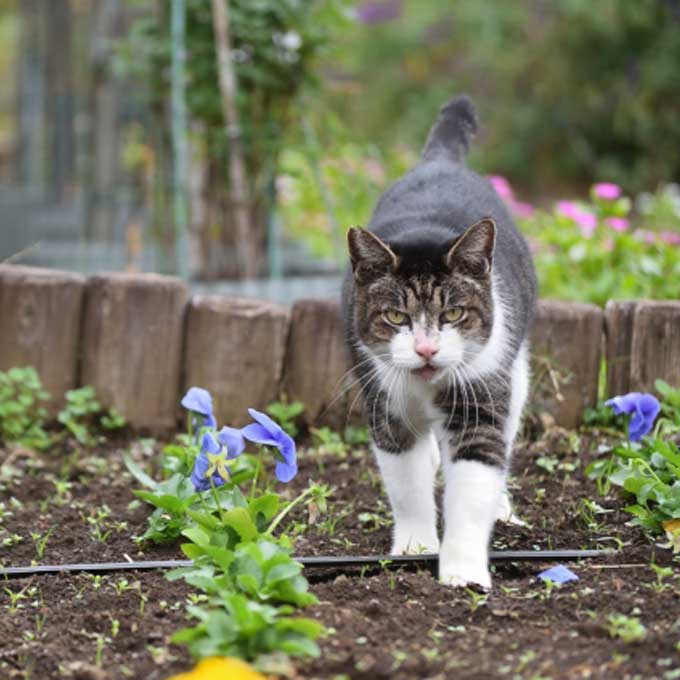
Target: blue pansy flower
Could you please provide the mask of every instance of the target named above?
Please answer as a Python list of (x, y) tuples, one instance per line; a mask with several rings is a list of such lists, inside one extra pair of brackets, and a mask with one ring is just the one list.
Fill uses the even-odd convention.
[(217, 434), (217, 439), (227, 450), (227, 459), (231, 460), (236, 458), (242, 453), (245, 448), (245, 442), (244, 437), (240, 429), (224, 426)]
[(629, 424), (629, 440), (635, 442), (640, 440), (642, 436), (649, 433), (660, 410), (660, 405), (658, 400), (651, 394), (645, 393), (633, 392), (625, 395), (617, 396), (605, 402), (605, 405), (612, 407), (616, 415), (623, 414), (631, 414), (631, 418)]
[[(181, 405), (188, 410), (203, 417), (203, 425), (206, 427), (216, 427), (216, 420), (213, 414), (212, 398), (209, 392), (203, 388), (195, 387), (191, 387), (181, 401)], [(196, 425), (195, 419), (193, 424)]]
[(244, 437), (250, 441), (259, 444), (277, 447), (282, 460), (277, 459), (276, 463), (275, 472), (277, 479), (282, 482), (289, 482), (297, 473), (296, 449), (294, 440), (277, 424), (266, 415), (253, 409), (248, 409), (249, 414), (256, 422), (246, 426), (241, 431)]
[(196, 491), (205, 491), (211, 488), (211, 484), (217, 487), (223, 485), (229, 478), (229, 472), (227, 466), (227, 457), (226, 453), (222, 451), (222, 445), (217, 441), (211, 433), (208, 432), (203, 435), (200, 453), (196, 458), (191, 476), (191, 480)]

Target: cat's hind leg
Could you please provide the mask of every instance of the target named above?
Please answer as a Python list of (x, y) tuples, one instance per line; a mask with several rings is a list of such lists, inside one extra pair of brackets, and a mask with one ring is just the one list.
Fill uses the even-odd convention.
[(373, 448), (382, 476), (392, 510), (394, 523), (393, 532), (392, 554), (417, 553), (437, 553), (439, 549), (439, 540), (437, 534), (437, 513), (434, 492), (435, 478), (438, 466), (439, 454), (434, 434), (430, 432), (415, 439), (410, 447), (400, 452), (395, 452), (384, 450), (374, 443)]

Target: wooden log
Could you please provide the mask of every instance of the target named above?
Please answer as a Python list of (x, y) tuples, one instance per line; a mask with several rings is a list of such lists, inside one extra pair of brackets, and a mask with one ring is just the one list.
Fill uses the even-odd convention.
[(212, 394), (215, 413), (219, 425), (241, 426), (251, 421), (246, 410), (250, 407), (262, 411), (279, 397), (289, 319), (289, 313), (285, 308), (268, 301), (229, 298), (211, 295), (200, 295), (193, 298), (189, 306), (187, 319), (184, 387), (198, 386), (207, 389)]
[(631, 352), (632, 348), (633, 324), (635, 310), (638, 303), (633, 300), (610, 300), (605, 306), (605, 350), (607, 381), (606, 395), (608, 398), (630, 392)]
[(676, 387), (680, 386), (680, 301), (639, 301), (635, 309), (633, 324), (631, 360), (631, 391), (653, 391), (655, 379), (662, 379)]
[(45, 407), (53, 417), (65, 403), (64, 393), (77, 385), (78, 348), (83, 295), (85, 287), (85, 277), (67, 272), (11, 265), (0, 265), (0, 370), (4, 371), (16, 366), (33, 366), (37, 371), (46, 390), (50, 392), (53, 398)]
[(576, 427), (581, 423), (584, 409), (595, 405), (597, 401), (599, 372), (603, 334), (603, 313), (599, 307), (589, 304), (547, 300), (539, 300), (532, 333), (532, 356), (533, 382), (530, 405), (540, 413), (549, 413), (558, 425), (568, 428)]
[(349, 358), (342, 335), (339, 304), (337, 300), (315, 299), (304, 299), (296, 302), (292, 308), (291, 328), (288, 340), (284, 381), (284, 390), (289, 400), (298, 400), (305, 404), (304, 418), (307, 425), (318, 426), (325, 425), (341, 430), (348, 423), (348, 409), (356, 394), (356, 390), (346, 391), (354, 379), (348, 372), (350, 367)]
[(165, 432), (176, 426), (180, 385), (180, 375), (184, 313), (188, 296), (187, 286), (179, 279), (152, 274), (133, 274), (115, 273), (90, 277), (86, 291), (83, 324), (83, 347), (81, 385), (93, 385), (101, 402), (107, 407), (115, 407), (133, 427), (149, 429), (153, 432)]

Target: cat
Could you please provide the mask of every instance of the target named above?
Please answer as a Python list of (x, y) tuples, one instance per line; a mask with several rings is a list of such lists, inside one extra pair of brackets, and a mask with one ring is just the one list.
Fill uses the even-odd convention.
[[(452, 587), (472, 584), (488, 590), (491, 586), (487, 554), (495, 521), (507, 503), (505, 487), (508, 467), (529, 387), (528, 336), (536, 295), (536, 277), (530, 252), (506, 207), (487, 180), (466, 167), (465, 161), (471, 138), (477, 131), (477, 116), (469, 97), (462, 95), (444, 104), (429, 134), (419, 164), (384, 192), (378, 201), (368, 227), (348, 230), (350, 265), (343, 286), (342, 303), (345, 331), (356, 379), (360, 386), (373, 449), (384, 482), (394, 518), (392, 553), (423, 552), (439, 553), (439, 579)], [(443, 508), (445, 526), (441, 544), (437, 532), (437, 513), (434, 490), (436, 473), (441, 463), (445, 484)]]

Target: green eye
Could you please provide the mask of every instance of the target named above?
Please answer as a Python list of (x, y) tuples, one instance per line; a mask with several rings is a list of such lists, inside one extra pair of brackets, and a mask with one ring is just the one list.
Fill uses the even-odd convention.
[(443, 320), (448, 323), (454, 323), (462, 319), (466, 311), (461, 307), (455, 307), (445, 311), (442, 315)]
[(397, 310), (392, 309), (385, 312), (385, 316), (388, 321), (393, 324), (397, 325), (401, 325), (407, 322), (407, 315)]

